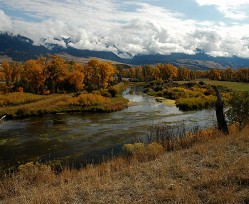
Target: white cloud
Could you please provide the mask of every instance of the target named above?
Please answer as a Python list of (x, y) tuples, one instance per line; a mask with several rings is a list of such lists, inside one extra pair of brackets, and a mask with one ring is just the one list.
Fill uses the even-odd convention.
[[(227, 18), (233, 19), (236, 20), (243, 20), (249, 17), (248, 15), (248, 11), (249, 1), (247, 0), (196, 0), (197, 3), (201, 6), (214, 6)], [(247, 8), (244, 7), (247, 6)]]
[[(52, 1), (48, 0), (10, 0), (6, 1), (0, 0), (0, 4), (8, 7), (18, 12), (25, 13), (25, 18), (10, 18), (0, 11), (1, 22), (0, 27), (0, 31), (9, 31), (15, 34), (20, 34), (29, 37), (37, 44), (51, 43), (66, 46), (61, 37), (69, 37), (73, 40), (69, 45), (75, 48), (104, 51), (111, 51), (122, 57), (129, 57), (138, 54), (147, 54), (152, 53), (169, 54), (173, 52), (180, 52), (190, 54), (194, 54), (197, 48), (202, 49), (207, 53), (214, 56), (228, 56), (237, 55), (249, 58), (248, 45), (249, 34), (247, 32), (249, 29), (249, 25), (240, 25), (228, 26), (224, 23), (220, 22), (216, 23), (205, 21), (200, 21), (185, 19), (182, 14), (159, 7), (153, 6), (148, 3), (136, 1), (106, 0), (65, 0), (61, 1), (57, 0)], [(36, 17), (35, 21), (27, 20), (27, 16)], [(204, 1), (198, 0), (204, 5)]]
[(0, 17), (1, 21), (0, 26), (0, 31), (4, 32), (9, 31), (12, 27), (12, 25), (11, 18), (4, 13), (4, 11), (0, 10)]

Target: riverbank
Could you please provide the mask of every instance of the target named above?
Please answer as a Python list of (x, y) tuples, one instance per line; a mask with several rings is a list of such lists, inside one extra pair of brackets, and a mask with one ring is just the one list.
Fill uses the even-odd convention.
[(129, 159), (120, 158), (95, 166), (90, 165), (80, 170), (65, 169), (59, 174), (54, 174), (49, 167), (42, 165), (27, 164), (19, 169), (19, 173), (6, 178), (0, 182), (0, 200), (4, 203), (118, 203), (179, 203), (183, 202), (190, 203), (247, 203), (249, 200), (249, 165), (248, 161), (249, 157), (249, 127), (247, 126), (242, 132), (238, 133), (235, 132), (228, 136), (210, 131), (206, 131), (205, 139), (200, 140), (186, 149), (180, 149), (161, 154), (152, 160), (144, 158), (142, 162), (134, 157)]
[(46, 114), (64, 113), (73, 112), (110, 112), (117, 111), (125, 109), (128, 105), (128, 100), (122, 97), (121, 93), (125, 86), (123, 83), (122, 83), (107, 89), (109, 90), (96, 91), (92, 93), (83, 93), (75, 94), (71, 93), (67, 94), (36, 95), (35, 94), (14, 92), (15, 93), (1, 94), (0, 97), (0, 116), (6, 115), (7, 118), (18, 118), (34, 116), (38, 116)]
[[(153, 81), (145, 84), (145, 93), (146, 93), (152, 96), (155, 96), (163, 101), (162, 98), (168, 99), (175, 100), (175, 104), (180, 110), (184, 111), (199, 110), (206, 109), (214, 107), (216, 100), (216, 95), (211, 85), (201, 81), (199, 82), (191, 82), (181, 83), (173, 82)], [(223, 86), (218, 86), (220, 91), (223, 99), (225, 103), (229, 100), (230, 96), (231, 90)]]
[[(200, 79), (192, 81), (193, 82), (199, 83), (198, 82), (200, 81), (205, 82), (203, 83), (219, 86), (224, 86), (230, 89), (230, 90), (237, 91), (249, 91), (249, 83), (243, 82), (245, 83), (241, 82), (237, 82), (225, 81), (212, 80), (204, 78), (205, 79)], [(188, 83), (190, 81), (174, 81), (180, 84)]]

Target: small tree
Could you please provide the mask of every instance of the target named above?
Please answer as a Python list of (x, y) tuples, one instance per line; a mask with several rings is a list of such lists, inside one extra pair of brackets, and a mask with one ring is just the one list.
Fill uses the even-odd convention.
[(244, 128), (249, 121), (249, 92), (234, 92), (231, 97), (229, 101), (229, 105), (230, 105), (229, 109), (227, 112), (227, 116), (230, 122), (237, 123), (238, 123), (240, 130)]

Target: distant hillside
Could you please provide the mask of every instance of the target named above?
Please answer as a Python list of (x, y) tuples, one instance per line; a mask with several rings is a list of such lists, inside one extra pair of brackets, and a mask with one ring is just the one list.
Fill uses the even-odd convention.
[(65, 53), (71, 55), (75, 57), (88, 58), (94, 57), (113, 61), (121, 62), (125, 62), (125, 60), (119, 57), (113, 53), (112, 52), (98, 51), (80, 50), (70, 47), (64, 48), (57, 45), (48, 45), (49, 48), (48, 48), (44, 46), (35, 46), (33, 45), (33, 41), (25, 37), (18, 35), (19, 36), (14, 36), (2, 33), (1, 35), (0, 33), (0, 55), (4, 55), (10, 57), (14, 60), (19, 61), (23, 61), (36, 58), (41, 55), (52, 54), (61, 54)]
[(231, 67), (235, 69), (243, 67), (249, 67), (249, 59), (246, 59), (235, 57), (228, 58), (224, 57), (214, 57), (207, 55), (206, 54), (202, 52), (198, 52), (197, 54), (193, 55), (189, 55), (181, 53), (173, 53), (170, 55), (138, 55), (133, 58), (130, 63), (138, 65), (139, 64), (145, 64), (166, 63), (171, 63), (177, 66), (185, 66), (194, 69), (207, 69), (214, 68), (223, 69), (227, 67)]
[(181, 53), (173, 53), (170, 55), (162, 55), (158, 54), (152, 55), (137, 55), (130, 59), (124, 59), (111, 52), (104, 51), (100, 51), (80, 50), (69, 46), (70, 39), (63, 39), (67, 46), (66, 48), (53, 44), (47, 44), (47, 46), (37, 46), (33, 45), (33, 41), (25, 37), (19, 35), (15, 36), (9, 35), (5, 33), (0, 33), (0, 61), (12, 59), (18, 61), (23, 61), (36, 58), (41, 55), (52, 54), (58, 54), (63, 56), (67, 59), (74, 59), (82, 63), (86, 63), (90, 58), (94, 57), (106, 60), (110, 60), (115, 62), (116, 64), (119, 63), (133, 65), (140, 65), (162, 63), (171, 63), (177, 66), (184, 66), (188, 67), (192, 69), (201, 69), (206, 70), (212, 68), (223, 69), (227, 67), (231, 67), (235, 69), (243, 67), (249, 67), (249, 59), (245, 59), (237, 57), (214, 57), (207, 55), (200, 50), (194, 55), (189, 55)]

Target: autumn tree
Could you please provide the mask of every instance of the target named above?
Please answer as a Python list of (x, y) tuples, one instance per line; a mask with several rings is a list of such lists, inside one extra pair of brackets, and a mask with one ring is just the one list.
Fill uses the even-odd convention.
[(29, 92), (33, 92), (37, 94), (39, 94), (43, 93), (44, 89), (44, 85), (46, 78), (46, 77), (44, 74), (44, 67), (40, 64), (38, 60), (29, 60), (24, 63), (24, 70), (22, 74), (22, 83), (20, 84), (24, 89), (25, 91)]
[(192, 80), (196, 80), (197, 77), (198, 79), (198, 72), (194, 70), (191, 70), (189, 76), (191, 81)]
[(114, 75), (117, 71), (115, 67), (109, 62), (102, 62), (99, 64), (99, 68), (100, 84), (100, 88), (104, 88), (104, 89), (108, 87), (111, 82), (114, 81), (113, 75), (114, 77)]
[(84, 88), (85, 84), (84, 85), (85, 73), (85, 68), (83, 65), (76, 63), (74, 63), (70, 62), (68, 68), (69, 73), (67, 75), (65, 79), (64, 85), (64, 89), (68, 91), (72, 91), (76, 92), (80, 91)]
[(0, 81), (6, 80), (5, 79), (5, 75), (3, 71), (0, 71)]
[(7, 87), (10, 87), (11, 85), (12, 79), (11, 75), (12, 77), (12, 70), (9, 63), (7, 62), (3, 62), (2, 64), (2, 68), (3, 68), (2, 72), (4, 76), (4, 77)]
[(139, 66), (135, 68), (135, 78), (139, 81), (144, 81), (143, 68), (142, 66)]
[(143, 76), (144, 80), (148, 82), (149, 81), (155, 80), (157, 75), (158, 76), (160, 75), (159, 72), (156, 71), (155, 67), (149, 66), (151, 65), (147, 65), (143, 67)]
[(2, 65), (2, 70), (6, 84), (8, 88), (12, 88), (14, 85), (16, 83), (20, 81), (22, 70), (23, 68), (21, 63), (17, 62), (13, 62), (7, 63), (9, 62), (3, 62)]
[(99, 66), (99, 62), (100, 64), (99, 60), (95, 59), (92, 59), (88, 62), (87, 67), (87, 84), (90, 85), (95, 85), (97, 90), (98, 89), (100, 88), (100, 83)]
[(234, 70), (233, 72), (232, 68), (229, 67), (227, 68), (223, 71), (222, 78), (223, 80), (228, 81), (232, 81), (234, 76), (233, 77), (234, 73)]
[(135, 68), (130, 68), (129, 71), (129, 75), (131, 79), (131, 81), (134, 81), (136, 75), (135, 74)]
[(182, 66), (178, 68), (178, 78), (177, 76), (178, 80), (190, 80), (190, 69), (187, 68), (183, 66)]
[(45, 83), (49, 91), (50, 89), (51, 93), (57, 93), (60, 86), (61, 85), (62, 85), (68, 73), (67, 66), (66, 62), (61, 58), (57, 56), (51, 55), (49, 56), (49, 60), (45, 69), (45, 73), (47, 78)]
[(87, 75), (86, 76), (86, 80), (85, 80), (88, 87), (92, 87), (88, 89), (91, 90), (104, 88), (107, 88), (109, 85), (114, 79), (113, 77), (116, 72), (117, 74), (117, 69), (109, 62), (102, 62), (96, 59), (91, 59), (88, 63), (86, 67), (86, 71)]
[(161, 74), (162, 80), (172, 80), (178, 76), (178, 71), (176, 67), (174, 65), (170, 64), (162, 64), (158, 66), (159, 69)]
[(234, 78), (236, 81), (243, 82), (249, 82), (249, 68), (241, 68), (237, 70), (236, 70), (234, 74)]
[(208, 73), (208, 78), (212, 80), (220, 80), (221, 79), (221, 75), (219, 71), (213, 68), (211, 68)]
[(84, 77), (85, 77), (83, 73), (84, 72), (81, 72), (77, 70), (74, 70), (72, 71), (66, 76), (65, 81), (65, 89), (69, 91), (73, 91), (76, 92), (81, 91), (84, 87), (83, 80), (84, 82)]

